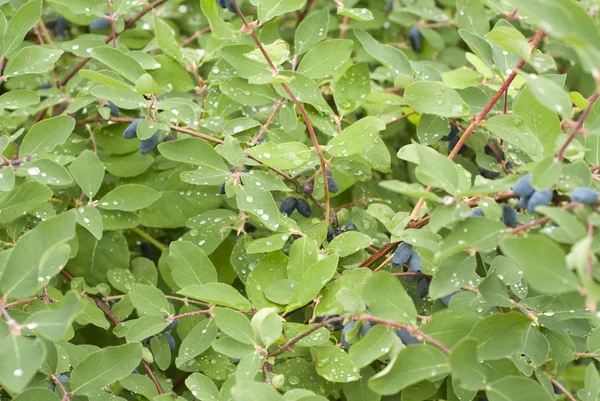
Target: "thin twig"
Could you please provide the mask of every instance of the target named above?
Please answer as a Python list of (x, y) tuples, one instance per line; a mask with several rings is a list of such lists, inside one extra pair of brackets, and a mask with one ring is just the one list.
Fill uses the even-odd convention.
[(108, 11), (109, 20), (111, 28), (112, 46), (114, 48), (116, 48), (116, 32), (113, 14), (111, 10), (110, 0), (106, 0), (106, 3)]
[(198, 38), (203, 34), (208, 32), (212, 29), (208, 26), (201, 30), (196, 32), (188, 38), (181, 42), (179, 46), (181, 47), (185, 47), (186, 46), (193, 41)]
[[(544, 216), (529, 223), (519, 226), (516, 228), (512, 229), (513, 234), (514, 233), (524, 231), (536, 226), (540, 224), (542, 224), (550, 220), (550, 216)], [(573, 202), (561, 208), (561, 210), (565, 211), (570, 210), (576, 207), (577, 205), (578, 204)]]
[(577, 123), (573, 129), (569, 136), (565, 141), (559, 151), (557, 155), (557, 160), (563, 161), (565, 153), (569, 145), (574, 139), (578, 133), (582, 130), (583, 126), (585, 120), (589, 114), (594, 104), (600, 95), (600, 93), (596, 92), (588, 99), (588, 104), (579, 117)]
[(577, 400), (560, 382), (555, 378), (548, 374), (549, 373), (544, 372), (546, 375), (557, 388), (561, 391), (562, 391), (565, 396), (571, 401), (577, 401)]
[(61, 390), (63, 394), (62, 401), (66, 401), (70, 400), (70, 393), (67, 391), (62, 383), (56, 375), (52, 374), (50, 377), (54, 382)]
[(246, 146), (246, 148), (255, 146), (266, 132), (280, 108), (285, 101), (285, 98), (281, 98), (277, 103), (271, 114), (266, 122), (257, 136), (253, 138), (251, 142)]
[(135, 233), (139, 236), (143, 238), (153, 245), (162, 252), (163, 251), (168, 248), (167, 247), (142, 230), (138, 227), (134, 227), (130, 230)]

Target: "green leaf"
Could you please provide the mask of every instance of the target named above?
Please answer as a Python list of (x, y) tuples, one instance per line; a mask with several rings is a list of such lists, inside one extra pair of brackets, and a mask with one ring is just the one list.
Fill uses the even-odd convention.
[(416, 310), (413, 302), (397, 278), (386, 272), (379, 272), (373, 275), (365, 282), (363, 292), (363, 298), (371, 314), (379, 318), (394, 321), (399, 323), (412, 324), (416, 323)]
[(147, 102), (143, 96), (129, 89), (116, 88), (106, 85), (101, 85), (92, 87), (91, 94), (99, 98), (105, 99), (110, 101), (120, 108), (127, 109), (137, 109), (146, 106)]
[(2, 50), (2, 58), (4, 58), (12, 51), (21, 45), (26, 35), (33, 26), (38, 23), (41, 17), (42, 7), (42, 1), (38, 0), (34, 0), (25, 4), (16, 11), (6, 27), (6, 33), (4, 33)]
[(436, 257), (440, 258), (464, 249), (473, 248), (477, 249), (481, 252), (488, 252), (494, 250), (505, 233), (505, 227), (502, 223), (483, 218), (470, 218), (456, 224), (451, 233), (445, 238), (440, 250), (440, 252), (436, 253)]
[(106, 46), (92, 49), (90, 56), (103, 63), (119, 74), (134, 84), (146, 72), (137, 60), (125, 53), (117, 49)]
[(567, 92), (553, 80), (542, 76), (537, 76), (532, 74), (528, 76), (528, 86), (538, 102), (549, 110), (558, 114), (566, 118), (570, 118), (572, 108), (571, 101)]
[(423, 380), (433, 380), (445, 377), (450, 371), (450, 364), (447, 357), (443, 352), (431, 345), (412, 345), (401, 350), (395, 360), (390, 365), (390, 366), (371, 378), (369, 381), (370, 388), (378, 394), (389, 395), (393, 394)]
[(125, 389), (137, 394), (139, 394), (149, 399), (154, 399), (151, 397), (157, 396), (158, 392), (154, 383), (150, 377), (144, 375), (136, 374), (132, 374), (119, 380), (119, 384)]
[(268, 228), (273, 231), (279, 229), (280, 214), (272, 195), (270, 192), (244, 186), (236, 186), (237, 202), (238, 208), (253, 215), (258, 219)]
[(454, 19), (458, 27), (462, 30), (466, 30), (478, 35), (483, 36), (487, 34), (489, 30), (489, 24), (487, 15), (484, 6), (480, 1), (474, 0), (456, 0), (456, 13)]
[(352, 360), (345, 351), (337, 347), (331, 346), (320, 346), (318, 347), (311, 347), (310, 351), (315, 364), (316, 370), (319, 375), (330, 382), (337, 383), (346, 383), (355, 381), (360, 379), (359, 370), (354, 364)]
[(219, 305), (227, 306), (233, 308), (245, 311), (246, 312), (252, 309), (252, 304), (245, 298), (234, 288), (227, 284), (215, 282), (210, 282), (203, 285), (196, 284), (185, 287), (178, 291), (178, 293), (192, 298)]
[(516, 401), (525, 401), (532, 400), (549, 401), (555, 399), (547, 393), (539, 383), (531, 379), (523, 377), (505, 377), (489, 384), (486, 393), (490, 401), (503, 401), (507, 400)]
[(204, 352), (210, 347), (212, 342), (216, 339), (218, 331), (215, 323), (213, 319), (206, 319), (195, 325), (189, 333), (184, 338), (179, 348), (179, 352), (175, 362), (178, 369)]
[(170, 314), (170, 305), (162, 291), (155, 287), (143, 284), (134, 284), (131, 288), (129, 295), (131, 301), (140, 314), (145, 315), (158, 315), (162, 316)]
[(319, 43), (310, 49), (304, 56), (298, 67), (298, 71), (313, 79), (319, 79), (334, 74), (339, 67), (349, 58), (352, 52), (353, 42), (349, 40), (339, 39), (334, 39)]
[(43, 342), (37, 339), (9, 334), (0, 339), (0, 352), (3, 362), (0, 366), (0, 382), (2, 387), (13, 393), (17, 393), (27, 388), (29, 383), (45, 360), (47, 352)]
[(251, 272), (247, 275), (246, 288), (247, 295), (256, 309), (260, 309), (267, 307), (277, 307), (277, 305), (269, 301), (264, 294), (265, 289), (270, 285), (286, 278), (286, 267), (288, 263), (288, 257), (280, 251), (275, 251), (264, 256), (252, 269), (253, 265), (247, 265)]
[[(126, 325), (127, 330), (125, 336), (128, 343), (139, 342), (144, 340), (149, 337), (159, 333), (168, 326), (169, 322), (162, 316), (142, 316), (140, 318), (121, 323), (121, 325)], [(119, 327), (115, 328), (115, 334)]]
[(187, 64), (184, 57), (171, 27), (154, 13), (153, 19), (156, 38), (158, 45), (163, 52), (175, 60), (183, 64)]
[(372, 239), (368, 235), (355, 231), (351, 231), (340, 234), (329, 243), (328, 248), (336, 252), (341, 258), (352, 254), (371, 245)]
[(559, 181), (562, 169), (561, 163), (559, 163), (552, 157), (548, 157), (538, 163), (532, 172), (531, 181), (532, 186), (537, 190), (545, 190), (550, 189)]
[(422, 331), (448, 347), (452, 347), (467, 336), (473, 327), (481, 318), (476, 313), (463, 309), (447, 309), (434, 314), (431, 319), (422, 329)]
[(367, 63), (357, 63), (348, 68), (340, 78), (334, 83), (334, 96), (335, 102), (339, 111), (342, 116), (349, 113), (359, 107), (364, 101), (371, 90), (370, 71)]
[[(317, 111), (324, 113), (331, 114), (331, 110), (328, 104), (323, 97), (320, 89), (316, 82), (305, 75), (301, 73), (293, 71), (281, 71), (280, 76), (291, 79), (287, 84), (287, 85), (298, 101), (312, 105)], [(289, 95), (280, 85), (276, 85), (275, 89), (279, 95), (287, 99), (291, 99)], [(269, 104), (274, 103), (271, 100)]]
[(514, 53), (526, 60), (530, 59), (531, 47), (526, 37), (520, 32), (512, 26), (500, 25), (496, 25), (485, 37), (496, 44), (505, 51)]
[(230, 24), (225, 22), (219, 15), (218, 8), (216, 2), (211, 0), (200, 0), (201, 9), (203, 13), (206, 17), (210, 25), (211, 31), (213, 35), (217, 38), (222, 39), (235, 39), (235, 33)]
[(75, 213), (64, 213), (40, 223), (34, 229), (21, 236), (12, 250), (0, 277), (0, 288), (5, 298), (30, 296), (47, 284), (49, 280), (60, 272), (70, 257), (70, 247), (65, 243), (75, 237)]
[(271, 142), (267, 142), (248, 150), (248, 154), (258, 159), (267, 166), (283, 170), (286, 170), (300, 167), (306, 164), (310, 159), (312, 152), (306, 145), (298, 142), (279, 143)]
[(20, 401), (60, 401), (60, 398), (54, 393), (46, 389), (40, 388), (32, 388), (23, 392), (16, 396), (13, 400)]
[(14, 220), (21, 216), (25, 213), (30, 212), (40, 206), (52, 197), (52, 191), (44, 185), (33, 181), (28, 181), (7, 193), (0, 194), (0, 223), (4, 224)]
[(184, 241), (178, 241), (172, 243), (170, 247), (168, 261), (172, 276), (178, 286), (182, 288), (192, 285), (202, 285), (208, 283), (217, 281), (217, 273), (213, 264), (206, 255), (203, 250), (190, 242)]
[(229, 170), (218, 153), (206, 141), (196, 138), (187, 138), (163, 143), (158, 146), (160, 153), (167, 159), (215, 170), (222, 170), (229, 174)]
[(522, 352), (529, 357), (535, 366), (541, 366), (547, 361), (549, 353), (549, 343), (545, 336), (540, 333), (535, 327), (531, 327), (525, 332)]
[(441, 187), (451, 194), (458, 190), (460, 180), (459, 171), (455, 163), (428, 147), (416, 144), (413, 144), (402, 147), (398, 152), (397, 157), (418, 164), (418, 167), (416, 171), (417, 177), (423, 184)]
[(300, 22), (295, 30), (294, 45), (295, 54), (298, 55), (302, 54), (324, 39), (326, 38), (329, 20), (329, 12), (325, 9), (313, 12)]
[(142, 354), (142, 346), (138, 343), (132, 343), (119, 346), (110, 346), (94, 352), (89, 355), (74, 368), (71, 375), (71, 391), (75, 394), (93, 396), (97, 394), (102, 387), (127, 376), (137, 367), (141, 360)]
[(75, 120), (69, 116), (60, 116), (43, 120), (34, 125), (28, 132), (24, 138), (20, 148), (20, 155), (33, 155), (52, 152), (56, 146), (64, 143), (72, 132), (75, 126)]
[(346, 157), (363, 151), (377, 139), (380, 131), (385, 130), (385, 125), (383, 121), (375, 117), (368, 116), (362, 119), (345, 129), (338, 135), (329, 141), (326, 150), (332, 155), (338, 157)]
[[(528, 283), (533, 288), (542, 293), (553, 294), (559, 294), (572, 291), (578, 289), (578, 281), (573, 272), (569, 271), (566, 264), (564, 251), (554, 242), (546, 236), (538, 235), (532, 235), (526, 238), (516, 237), (509, 237), (503, 240), (501, 244), (501, 249), (506, 256), (514, 260), (517, 265), (521, 268)], [(545, 252), (538, 252), (541, 248)]]
[(477, 353), (479, 360), (492, 360), (507, 357), (521, 349), (523, 342), (523, 334), (531, 324), (531, 320), (527, 317), (519, 313), (513, 312), (506, 314), (495, 314), (488, 316), (477, 323), (473, 328), (469, 336), (478, 341)]
[(478, 390), (485, 387), (486, 377), (483, 371), (483, 363), (477, 359), (477, 341), (472, 338), (465, 338), (454, 347), (450, 356), (450, 362), (453, 375), (465, 389)]
[(258, 18), (263, 24), (275, 17), (294, 11), (299, 10), (304, 4), (306, 0), (289, 0), (285, 1), (279, 0), (260, 0), (258, 3)]
[(231, 391), (235, 401), (253, 401), (257, 400), (266, 401), (283, 401), (284, 399), (277, 391), (267, 384), (254, 381), (243, 381), (234, 385)]
[[(370, 269), (364, 268), (358, 268), (350, 270), (344, 271), (341, 276), (327, 285), (322, 292), (322, 297), (316, 308), (316, 313), (318, 316), (327, 315), (334, 315), (341, 314), (344, 310), (343, 305), (338, 301), (337, 296), (341, 289), (348, 289), (353, 291), (358, 295), (362, 294), (362, 288), (364, 283), (372, 274)], [(302, 280), (302, 275), (298, 275), (298, 280)]]
[(80, 300), (74, 292), (68, 292), (60, 308), (55, 310), (40, 311), (30, 315), (25, 324), (29, 328), (33, 328), (37, 334), (50, 341), (55, 342), (61, 340), (72, 327), (73, 322), (78, 315), (84, 310), (85, 306), (84, 302)]
[(68, 171), (60, 165), (49, 159), (39, 159), (23, 164), (22, 167), (33, 180), (45, 185), (60, 186), (65, 186), (71, 183), (72, 179)]
[(401, 50), (394, 47), (379, 43), (370, 35), (364, 31), (360, 30), (353, 30), (354, 33), (367, 53), (386, 67), (392, 71), (394, 77), (401, 74), (413, 77), (413, 70), (408, 59)]
[(405, 89), (404, 98), (408, 105), (420, 113), (433, 114), (442, 117), (461, 117), (469, 114), (470, 108), (455, 90), (439, 82), (425, 81), (415, 81)]
[(12, 77), (21, 75), (36, 74), (44, 73), (50, 70), (62, 55), (64, 51), (54, 49), (50, 50), (35, 46), (23, 48), (9, 60), (4, 71), (5, 77)]
[(103, 181), (105, 173), (103, 164), (96, 154), (91, 151), (86, 149), (78, 155), (76, 159), (71, 163), (70, 168), (71, 174), (84, 193), (91, 199), (96, 195)]
[(228, 97), (235, 102), (245, 106), (263, 106), (273, 104), (277, 99), (278, 95), (270, 86), (264, 85), (257, 85), (247, 82), (240, 78), (234, 78), (234, 79), (224, 82), (219, 87), (220, 91), (224, 93)]
[(254, 332), (249, 320), (241, 313), (233, 310), (219, 307), (213, 309), (213, 316), (217, 325), (222, 332), (243, 343), (251, 345), (255, 343), (254, 338)]
[(272, 345), (275, 341), (279, 339), (282, 333), (282, 318), (277, 314), (277, 310), (274, 308), (264, 308), (260, 310), (252, 317), (251, 324), (260, 338), (263, 344), (267, 348)]
[(394, 340), (395, 333), (384, 325), (376, 325), (369, 330), (366, 335), (358, 342), (352, 345), (349, 351), (349, 354), (355, 366), (359, 368), (364, 368), (379, 358), (387, 354), (394, 344)]
[(202, 401), (214, 401), (218, 400), (219, 395), (219, 391), (217, 387), (213, 381), (205, 375), (196, 372), (189, 376), (185, 381), (186, 386), (190, 391), (194, 397)]
[(287, 312), (298, 308), (308, 303), (314, 299), (329, 280), (332, 278), (336, 271), (339, 259), (339, 255), (333, 254), (319, 260), (306, 269), (302, 279), (295, 288), (292, 298), (285, 310)]
[(480, 278), (475, 272), (477, 265), (475, 257), (464, 253), (458, 253), (445, 258), (441, 262), (438, 271), (434, 276), (430, 284), (429, 294), (433, 299), (437, 299), (453, 293), (463, 286), (478, 286)]
[(545, 330), (542, 332), (546, 337), (549, 344), (550, 354), (550, 358), (560, 364), (565, 364), (575, 359), (575, 344), (569, 335), (565, 333), (560, 333), (550, 330)]
[(18, 109), (37, 104), (40, 102), (40, 96), (36, 93), (30, 90), (24, 89), (20, 90), (13, 90), (5, 93), (0, 96), (0, 107), (7, 109)]
[(591, 401), (597, 398), (600, 392), (600, 378), (597, 370), (593, 363), (588, 365), (586, 370), (585, 381), (585, 388), (580, 390), (579, 390), (577, 394), (582, 401)]
[(135, 184), (126, 184), (117, 187), (100, 199), (99, 206), (108, 210), (115, 210), (134, 211), (145, 208), (160, 198), (161, 194), (158, 192), (146, 186)]

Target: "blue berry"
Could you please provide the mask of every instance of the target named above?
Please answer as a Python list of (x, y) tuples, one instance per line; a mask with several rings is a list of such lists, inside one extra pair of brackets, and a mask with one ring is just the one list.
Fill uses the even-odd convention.
[(414, 344), (418, 344), (421, 342), (413, 336), (412, 335), (408, 330), (402, 329), (397, 329), (396, 331), (396, 335), (400, 338), (403, 344), (408, 345)]
[(518, 179), (513, 187), (513, 191), (517, 196), (522, 197), (528, 197), (532, 195), (534, 191), (534, 189), (531, 184), (531, 174), (526, 174), (526, 175)]
[(342, 232), (337, 228), (333, 227), (332, 227), (328, 229), (327, 236), (327, 241), (330, 242)]
[(327, 179), (329, 192), (333, 193), (337, 193), (339, 191), (339, 187), (335, 179), (331, 177), (327, 177), (329, 178)]
[(392, 261), (392, 268), (402, 268), (403, 264), (407, 263), (411, 256), (413, 252), (412, 246), (404, 241), (403, 243), (399, 245), (394, 254)]
[(408, 35), (412, 47), (416, 52), (420, 52), (422, 49), (422, 45), (423, 37), (418, 28), (414, 27), (409, 30)]
[(341, 341), (342, 347), (346, 349), (347, 351), (351, 346), (352, 345), (348, 343), (346, 339), (346, 333), (351, 329), (355, 327), (357, 323), (356, 321), (352, 321), (348, 323), (343, 327), (341, 337)]
[(70, 380), (71, 379), (67, 376), (63, 374), (61, 374), (58, 379), (59, 381), (63, 383), (65, 382), (69, 382)]
[(330, 168), (328, 166), (326, 169), (326, 174), (328, 177), (332, 177), (332, 172)]
[(94, 29), (99, 30), (105, 29), (110, 27), (111, 26), (110, 22), (107, 18), (103, 17), (101, 17), (92, 21), (89, 26)]
[(348, 221), (348, 222), (345, 227), (345, 230), (348, 231), (352, 231), (356, 230), (356, 227), (352, 221)]
[(502, 212), (502, 220), (506, 226), (511, 228), (515, 228), (518, 226), (518, 222), (517, 215), (515, 209), (508, 205), (503, 205)]
[(500, 176), (500, 174), (495, 172), (490, 171), (480, 167), (478, 167), (478, 170), (483, 177), (489, 179), (494, 179)]
[(588, 187), (579, 187), (574, 190), (571, 195), (571, 201), (586, 204), (592, 204), (598, 202), (598, 192), (592, 188)]
[(530, 212), (535, 212), (535, 208), (538, 206), (544, 206), (549, 204), (552, 199), (553, 194), (553, 190), (547, 190), (543, 191), (534, 191), (529, 200), (527, 206), (527, 210)]
[(143, 120), (143, 118), (139, 118), (135, 120), (124, 130), (123, 135), (124, 139), (132, 139), (136, 137), (136, 132), (139, 122)]
[(147, 154), (151, 152), (156, 146), (158, 142), (158, 132), (159, 131), (155, 132), (153, 136), (140, 142), (140, 153), (143, 154)]
[(225, 183), (223, 183), (222, 185), (221, 183), (220, 189), (220, 193), (221, 195), (225, 195), (226, 193), (225, 187)]
[(113, 103), (109, 101), (108, 101), (106, 106), (110, 109), (110, 115), (114, 117), (118, 117), (120, 116), (120, 112), (118, 107)]
[(55, 31), (57, 35), (63, 37), (67, 35), (68, 22), (64, 17), (60, 16), (59, 16), (54, 27)]
[(483, 217), (484, 215), (484, 214), (481, 208), (477, 207), (478, 208), (474, 208), (471, 214), (471, 216), (476, 217)]
[(297, 198), (292, 197), (288, 197), (284, 199), (283, 199), (280, 205), (279, 209), (282, 214), (286, 216), (291, 216), (296, 208), (298, 203)]
[(48, 388), (48, 390), (52, 391), (50, 392), (55, 392), (56, 387), (55, 383), (52, 383)]
[(392, 11), (393, 5), (393, 0), (387, 0), (386, 3), (385, 11), (386, 10), (388, 12)]
[(237, 11), (234, 4), (234, 0), (225, 0), (226, 8), (232, 13), (237, 14)]
[(174, 352), (176, 348), (176, 343), (173, 337), (168, 333), (162, 333), (162, 335), (167, 341), (169, 345), (171, 352)]
[(361, 332), (361, 336), (364, 337), (373, 326), (371, 323), (367, 322), (364, 322), (362, 326), (360, 332)]
[(429, 289), (429, 283), (428, 283), (426, 278), (425, 277), (421, 277), (418, 281), (416, 287), (416, 296), (420, 298), (424, 298), (428, 295)]
[(310, 205), (306, 200), (302, 199), (297, 199), (297, 201), (296, 210), (303, 216), (307, 218), (311, 216), (312, 214), (312, 210)]
[(530, 196), (525, 196), (520, 198), (516, 206), (518, 210), (519, 209), (526, 209), (530, 198)]
[(217, 0), (217, 5), (222, 8), (226, 8), (227, 6), (225, 2), (225, 0)]
[(163, 329), (162, 333), (168, 332), (169, 331), (175, 328), (179, 323), (179, 319), (175, 319), (177, 320), (173, 320), (165, 329)]
[[(407, 272), (417, 273), (421, 273), (422, 271), (421, 259), (419, 254), (413, 250), (411, 254), (410, 258), (408, 262), (409, 267)], [(404, 276), (403, 279), (407, 282), (413, 282), (418, 280), (422, 277), (418, 276)]]

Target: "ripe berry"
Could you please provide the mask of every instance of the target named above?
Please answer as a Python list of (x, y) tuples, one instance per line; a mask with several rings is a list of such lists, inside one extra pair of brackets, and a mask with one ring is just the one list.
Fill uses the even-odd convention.
[(449, 141), (450, 140), (458, 135), (459, 130), (458, 126), (454, 125), (452, 125), (448, 134), (442, 137), (441, 140), (445, 141)]
[(428, 295), (429, 287), (429, 283), (428, 283), (426, 278), (425, 277), (421, 277), (418, 281), (416, 287), (416, 296), (420, 298), (424, 298)]
[(571, 195), (571, 201), (585, 204), (589, 204), (596, 203), (598, 199), (598, 192), (593, 189), (589, 187), (579, 187), (574, 190)]
[(132, 139), (136, 137), (136, 130), (139, 123), (139, 122), (143, 120), (143, 118), (139, 118), (135, 120), (124, 130), (123, 135), (124, 139)]
[(455, 293), (454, 293), (447, 295), (443, 297), (440, 299), (445, 306), (449, 306), (450, 301), (453, 295), (455, 295)]
[(297, 199), (297, 201), (296, 210), (303, 216), (309, 218), (312, 214), (312, 210), (310, 205), (306, 200), (302, 199)]
[[(411, 254), (410, 258), (408, 262), (410, 268), (406, 271), (408, 272), (417, 273), (422, 273), (422, 268), (420, 256), (418, 253), (413, 250)], [(408, 282), (413, 282), (418, 280), (422, 277), (418, 276), (403, 276), (404, 280)]]
[(332, 227), (328, 229), (327, 236), (327, 241), (330, 242), (342, 232), (337, 228), (333, 227)]
[(478, 170), (483, 177), (489, 179), (494, 179), (498, 177), (499, 177), (500, 174), (495, 172), (490, 171), (480, 167), (478, 167)]
[(361, 332), (361, 336), (364, 337), (373, 326), (374, 325), (368, 322), (364, 322), (362, 326), (360, 332)]
[(327, 182), (328, 180), (328, 184), (329, 192), (333, 193), (337, 193), (339, 191), (339, 187), (335, 179), (331, 177), (328, 177)]
[(392, 11), (393, 5), (393, 0), (387, 0), (385, 10), (388, 12)]
[(162, 333), (162, 335), (167, 341), (169, 345), (171, 352), (175, 351), (176, 347), (176, 343), (173, 337), (168, 333)]
[(225, 190), (225, 183), (223, 183), (222, 185), (221, 183), (220, 189), (220, 193), (221, 195), (225, 195), (226, 191)]
[(57, 35), (63, 37), (67, 35), (68, 22), (64, 17), (60, 16), (59, 16), (56, 21), (54, 28)]
[(483, 217), (484, 215), (483, 210), (482, 212), (481, 208), (477, 207), (478, 208), (474, 208), (471, 214), (471, 216), (478, 217)]
[(526, 174), (526, 175), (518, 179), (513, 187), (513, 192), (520, 197), (528, 197), (532, 195), (534, 191), (534, 189), (531, 184), (531, 174)]
[(158, 142), (158, 130), (153, 136), (140, 142), (140, 153), (143, 154), (147, 154), (151, 152), (156, 146)]
[(503, 205), (502, 214), (502, 220), (506, 226), (512, 228), (516, 228), (518, 225), (518, 221), (516, 211), (511, 206), (507, 205)]
[(235, 7), (234, 2), (233, 0), (224, 0), (226, 7), (229, 11), (235, 14), (237, 14), (237, 11)]
[(167, 142), (171, 141), (176, 140), (176, 137), (173, 135), (169, 135), (165, 138), (165, 142)]
[(346, 333), (351, 329), (355, 327), (357, 323), (356, 321), (350, 321), (343, 327), (341, 337), (341, 341), (342, 347), (346, 349), (347, 351), (351, 346), (352, 345), (348, 343), (346, 339)]
[(408, 345), (414, 344), (418, 344), (421, 342), (413, 336), (412, 335), (408, 330), (402, 329), (397, 329), (396, 331), (396, 335), (400, 338), (403, 344)]
[(114, 117), (118, 117), (120, 116), (120, 112), (118, 107), (113, 103), (109, 101), (108, 101), (106, 106), (110, 109), (110, 115)]
[(405, 242), (399, 245), (394, 254), (392, 261), (392, 268), (402, 268), (403, 264), (408, 262), (412, 254), (413, 250), (411, 245)]
[(225, 0), (217, 0), (217, 2), (218, 6), (222, 8), (226, 8), (227, 6), (225, 2)]
[(521, 197), (518, 202), (516, 206), (517, 209), (526, 209), (530, 198), (530, 196), (526, 196), (528, 197)]
[(535, 208), (538, 206), (544, 206), (549, 204), (552, 199), (553, 192), (550, 188), (550, 190), (540, 191), (534, 191), (529, 200), (527, 206), (527, 210), (530, 212), (535, 212)]
[(145, 258), (150, 259), (154, 258), (153, 257), (152, 246), (147, 242), (142, 242), (140, 245), (140, 255)]
[(175, 319), (177, 320), (173, 320), (165, 329), (163, 329), (162, 333), (168, 332), (169, 331), (175, 328), (179, 323), (179, 319)]
[(409, 30), (408, 35), (411, 45), (416, 52), (420, 52), (422, 49), (422, 43), (423, 37), (418, 29), (419, 28), (414, 27)]
[(326, 174), (328, 177), (332, 177), (332, 172), (328, 166), (326, 169)]
[(99, 30), (105, 29), (110, 27), (111, 26), (110, 22), (107, 18), (101, 17), (92, 21), (89, 26), (94, 29)]
[(348, 221), (348, 222), (345, 227), (345, 230), (348, 231), (352, 231), (356, 230), (356, 227), (352, 221)]
[(279, 209), (281, 213), (287, 217), (287, 216), (291, 216), (297, 206), (297, 199), (293, 197), (287, 197), (282, 201)]
[(65, 382), (69, 382), (70, 380), (71, 379), (67, 376), (63, 374), (61, 374), (58, 379), (59, 381), (63, 383)]
[(306, 182), (303, 187), (304, 192), (308, 195), (312, 194), (314, 190), (314, 181), (312, 180)]

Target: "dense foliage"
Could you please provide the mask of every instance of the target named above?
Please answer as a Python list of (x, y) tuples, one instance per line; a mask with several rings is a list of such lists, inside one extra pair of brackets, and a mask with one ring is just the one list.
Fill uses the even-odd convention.
[(0, 398), (22, 401), (93, 400), (320, 401), (461, 401), (600, 400), (600, 378), (596, 366), (600, 356), (600, 214), (597, 191), (600, 179), (600, 19), (596, 0), (155, 0), (1, 0), (0, 5), (0, 152)]

